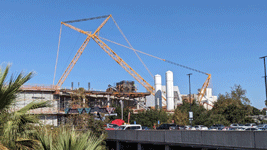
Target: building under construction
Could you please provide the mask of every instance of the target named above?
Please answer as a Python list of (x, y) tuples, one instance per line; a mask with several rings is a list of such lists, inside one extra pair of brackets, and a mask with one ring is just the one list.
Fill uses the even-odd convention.
[(13, 106), (13, 110), (18, 110), (21, 108), (34, 101), (50, 101), (51, 107), (36, 109), (29, 112), (31, 114), (40, 114), (40, 120), (46, 124), (57, 126), (66, 123), (66, 119), (69, 114), (79, 114), (83, 113), (98, 114), (100, 113), (102, 117), (114, 115), (114, 110), (116, 106), (120, 106), (122, 102), (124, 107), (129, 107), (133, 109), (138, 109), (145, 105), (145, 97), (151, 94), (150, 93), (136, 92), (133, 81), (123, 81), (116, 84), (116, 87), (109, 86), (106, 92), (101, 91), (97, 91), (85, 90), (84, 88), (74, 89), (62, 89), (58, 91), (52, 86), (34, 86), (26, 85), (21, 88), (21, 92), (17, 95), (16, 102)]

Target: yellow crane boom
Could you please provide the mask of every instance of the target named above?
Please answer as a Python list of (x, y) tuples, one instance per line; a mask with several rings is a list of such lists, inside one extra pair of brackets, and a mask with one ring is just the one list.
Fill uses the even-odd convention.
[(64, 82), (71, 71), (78, 60), (83, 52), (89, 41), (91, 37), (89, 36), (88, 36), (82, 45), (78, 50), (74, 57), (63, 74), (56, 85), (56, 87), (57, 89), (61, 87), (61, 86)]
[[(62, 22), (60, 23), (70, 28), (86, 35), (87, 35), (87, 37), (85, 41), (78, 51), (77, 52), (73, 59), (61, 77), (56, 86), (59, 88), (62, 85), (72, 69), (78, 60), (82, 53), (84, 49), (88, 43), (91, 37), (110, 57), (112, 58), (124, 69), (132, 76), (142, 85), (151, 93), (154, 95), (154, 88), (132, 68), (121, 58), (109, 47), (101, 40), (100, 39), (97, 34), (103, 26), (104, 26), (111, 16), (112, 15), (108, 15), (106, 19), (104, 21), (96, 30), (92, 35), (91, 32), (87, 32), (73, 26), (64, 22)], [(66, 21), (69, 22), (77, 22), (80, 20), (76, 20), (74, 21)], [(84, 19), (80, 21), (84, 21), (86, 19)]]

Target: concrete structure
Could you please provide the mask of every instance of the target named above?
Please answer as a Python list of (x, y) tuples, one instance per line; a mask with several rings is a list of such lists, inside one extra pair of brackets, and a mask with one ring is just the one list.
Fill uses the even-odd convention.
[(161, 79), (161, 75), (157, 75), (159, 74), (155, 75), (154, 79), (155, 81), (155, 108), (158, 109), (162, 108), (162, 90), (161, 92), (162, 88), (161, 87), (162, 83)]
[(108, 133), (107, 141), (113, 141), (116, 145), (117, 150), (123, 149), (121, 147), (128, 143), (128, 144), (132, 143), (136, 144), (135, 149), (139, 150), (144, 149), (145, 145), (149, 144), (153, 146), (154, 144), (157, 148), (168, 150), (175, 146), (191, 147), (198, 148), (203, 148), (210, 149), (208, 148), (223, 149), (253, 149), (257, 150), (262, 149), (267, 149), (267, 132), (261, 131), (190, 131), (182, 130), (184, 131), (167, 130), (163, 131), (149, 130), (145, 131), (129, 130), (122, 131), (118, 130), (109, 130)]
[[(12, 110), (14, 111), (18, 110), (22, 108), (28, 104), (35, 101), (50, 101), (51, 107), (43, 108), (32, 110), (27, 113), (34, 114), (40, 114), (40, 121), (46, 124), (57, 126), (61, 124), (65, 124), (67, 121), (67, 117), (69, 113), (74, 113), (79, 114), (79, 108), (82, 112), (80, 113), (86, 113), (84, 108), (89, 108), (94, 111), (94, 108), (98, 108), (102, 109), (101, 112), (106, 113), (113, 109), (109, 109), (109, 106), (118, 106), (120, 105), (119, 101), (122, 100), (124, 105), (132, 108), (144, 107), (144, 97), (151, 93), (131, 92), (108, 92), (84, 90), (81, 91), (77, 89), (72, 90), (68, 89), (61, 89), (58, 94), (53, 86), (27, 86), (22, 86), (21, 92), (17, 94), (16, 102), (13, 105)], [(84, 97), (79, 100), (79, 98)]]
[(28, 113), (33, 114), (41, 114), (40, 117), (40, 121), (46, 124), (57, 126), (58, 124), (57, 115), (58, 111), (59, 101), (58, 97), (55, 95), (54, 94), (55, 90), (53, 90), (52, 86), (43, 86), (43, 87), (39, 89), (35, 88), (29, 88), (29, 86), (24, 86), (24, 90), (17, 94), (16, 101), (16, 102), (13, 106), (12, 110), (18, 110), (22, 108), (28, 104), (32, 102), (45, 101), (50, 101), (50, 105), (51, 103), (52, 107), (43, 108), (32, 110)]
[(212, 109), (212, 108), (214, 104), (212, 103), (217, 102), (217, 96), (213, 96), (212, 93), (212, 88), (207, 88), (206, 91), (206, 93), (202, 99), (202, 101), (201, 101), (205, 109), (209, 110)]
[(167, 106), (167, 110), (169, 111), (173, 111), (174, 109), (174, 97), (173, 82), (173, 72), (169, 71), (167, 71), (166, 74), (166, 94)]

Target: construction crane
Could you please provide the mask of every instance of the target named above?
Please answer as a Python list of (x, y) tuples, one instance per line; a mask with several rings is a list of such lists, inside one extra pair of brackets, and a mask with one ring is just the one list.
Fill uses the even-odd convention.
[[(186, 66), (178, 64), (174, 62), (154, 56), (132, 48), (133, 47), (128, 47), (118, 43), (109, 40), (101, 37), (98, 34), (101, 29), (107, 22), (111, 17), (117, 26), (115, 21), (112, 17), (112, 15), (105, 15), (107, 16), (102, 16), (84, 19), (68, 21), (61, 22), (61, 25), (64, 25), (83, 34), (87, 35), (87, 37), (84, 42), (78, 50), (76, 54), (61, 77), (55, 86), (58, 91), (62, 85), (75, 65), (78, 60), (82, 54), (85, 48), (89, 42), (91, 38), (112, 58), (113, 59), (124, 69), (132, 76), (153, 95), (155, 95), (153, 86), (152, 86), (133, 69), (108, 46), (100, 39), (103, 39), (116, 44), (122, 46), (140, 53), (145, 54), (151, 57), (153, 57), (178, 66), (198, 72), (204, 74), (208, 75), (208, 77), (204, 83), (198, 94), (198, 99), (199, 103), (200, 103), (205, 94), (206, 90), (209, 85), (211, 77), (211, 74), (206, 73)], [(101, 18), (106, 18), (102, 23), (95, 31), (94, 33), (82, 30), (73, 26), (67, 23), (71, 23), (90, 20), (96, 19), (100, 19)], [(162, 97), (166, 102), (166, 99), (163, 95)]]
[[(60, 23), (70, 28), (86, 35), (87, 35), (87, 37), (82, 45), (78, 50), (76, 54), (65, 71), (56, 85), (56, 88), (58, 91), (68, 76), (71, 71), (83, 52), (88, 43), (91, 38), (111, 57), (112, 58), (124, 69), (132, 76), (143, 86), (152, 94), (155, 95), (154, 92), (154, 88), (132, 68), (120, 57), (107, 45), (99, 38), (98, 34), (101, 29), (112, 16), (110, 15), (106, 15), (108, 16), (103, 16), (85, 19), (69, 21), (62, 22)], [(100, 26), (96, 29), (94, 33), (85, 31), (68, 24), (69, 23), (84, 21), (89, 20), (98, 19), (101, 18), (106, 18)]]

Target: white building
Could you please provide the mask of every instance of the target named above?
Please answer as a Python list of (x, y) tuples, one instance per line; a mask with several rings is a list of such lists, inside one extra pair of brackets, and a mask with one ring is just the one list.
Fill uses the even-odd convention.
[(212, 93), (212, 88), (208, 88), (207, 87), (206, 92), (203, 98), (202, 99), (201, 103), (202, 103), (205, 109), (210, 110), (213, 108), (214, 102), (217, 102), (217, 96), (213, 96)]

